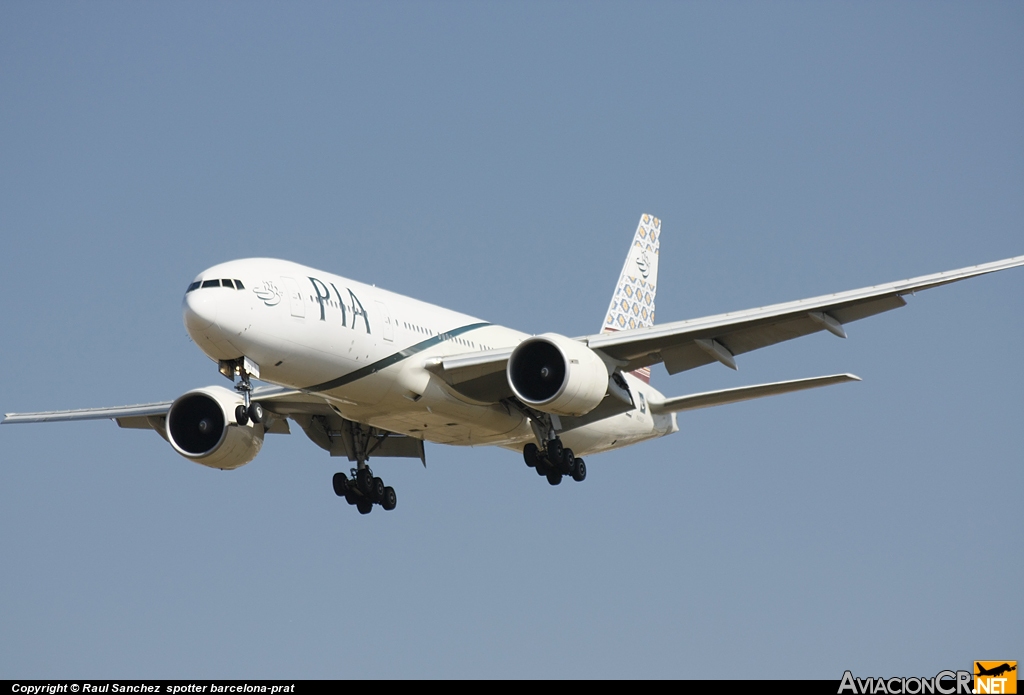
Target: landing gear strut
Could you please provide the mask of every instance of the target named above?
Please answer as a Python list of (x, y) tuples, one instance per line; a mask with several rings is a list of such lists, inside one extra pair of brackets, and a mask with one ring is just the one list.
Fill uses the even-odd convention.
[(247, 357), (242, 357), (237, 359), (220, 362), (219, 369), (222, 374), (233, 381), (236, 375), (240, 378), (234, 389), (243, 395), (244, 404), (237, 406), (234, 413), (236, 422), (239, 426), (246, 426), (250, 420), (255, 424), (263, 423), (264, 413), (262, 406), (257, 402), (251, 402), (252, 387), (250, 377), (259, 378), (259, 366)]

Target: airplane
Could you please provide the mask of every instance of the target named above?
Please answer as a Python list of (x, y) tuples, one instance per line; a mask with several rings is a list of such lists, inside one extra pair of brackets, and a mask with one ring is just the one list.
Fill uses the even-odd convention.
[(975, 662), (977, 670), (976, 676), (989, 676), (998, 677), (1008, 672), (1016, 670), (1016, 663), (1012, 666), (1008, 663), (1004, 663), (998, 666), (988, 669), (981, 666), (979, 662)]
[(642, 215), (599, 333), (573, 338), (553, 332), (531, 335), (286, 260), (255, 258), (225, 262), (201, 272), (186, 288), (182, 307), (185, 330), (235, 388), (216, 385), (191, 390), (172, 401), (120, 407), (7, 414), (2, 424), (103, 419), (114, 419), (121, 428), (154, 429), (181, 456), (208, 467), (233, 470), (255, 459), (267, 434), (289, 434), (292, 421), (319, 447), (356, 465), (333, 476), (334, 492), (366, 515), (377, 505), (393, 511), (398, 496), (368, 465), (371, 458), (418, 458), (426, 465), (424, 442), (466, 446), (494, 445), (521, 453), (527, 466), (556, 486), (567, 476), (582, 482), (588, 473), (583, 457), (678, 432), (677, 415), (681, 412), (860, 380), (853, 374), (836, 374), (669, 397), (651, 386), (650, 367), (661, 363), (671, 375), (716, 362), (735, 370), (740, 354), (823, 330), (846, 339), (846, 324), (906, 305), (907, 294), (1022, 265), (1024, 256), (845, 292), (713, 316), (655, 325), (654, 320), (661, 228), (658, 217)]

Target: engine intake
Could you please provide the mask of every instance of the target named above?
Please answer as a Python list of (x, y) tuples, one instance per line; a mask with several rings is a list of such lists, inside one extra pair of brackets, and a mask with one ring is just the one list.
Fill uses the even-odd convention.
[(523, 402), (542, 411), (563, 416), (581, 416), (593, 410), (604, 398), (608, 389), (608, 370), (602, 359), (590, 348), (576, 341), (557, 334), (549, 333), (524, 340), (513, 352), (507, 364), (507, 379), (515, 395)]
[(243, 401), (234, 391), (218, 386), (212, 386), (188, 392), (175, 400), (168, 411), (166, 429), (168, 440), (176, 451), (183, 456), (203, 465), (220, 469), (235, 469), (253, 460), (262, 447), (264, 432), (262, 425), (240, 426), (233, 419), (234, 408)]

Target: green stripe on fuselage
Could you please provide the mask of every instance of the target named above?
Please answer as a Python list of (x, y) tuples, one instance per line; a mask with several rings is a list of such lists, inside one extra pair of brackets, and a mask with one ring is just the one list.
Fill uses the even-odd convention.
[(319, 392), (328, 391), (343, 386), (380, 371), (418, 353), (440, 343), (475, 329), (491, 325), (485, 322), (480, 322), (463, 326), (437, 335), (402, 350), (369, 365), (332, 380), (304, 388), (303, 391), (314, 391)]

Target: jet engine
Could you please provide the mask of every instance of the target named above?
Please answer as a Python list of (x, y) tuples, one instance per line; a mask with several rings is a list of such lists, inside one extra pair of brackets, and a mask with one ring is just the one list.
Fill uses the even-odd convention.
[(600, 404), (608, 391), (609, 375), (605, 363), (594, 351), (582, 343), (554, 333), (548, 333), (523, 340), (514, 350), (507, 363), (507, 379), (514, 393), (522, 402), (539, 410), (561, 416), (578, 416), (588, 413)]
[(242, 403), (242, 398), (234, 391), (218, 386), (211, 386), (188, 392), (174, 401), (167, 414), (166, 431), (168, 440), (176, 451), (183, 456), (203, 465), (220, 469), (234, 469), (251, 461), (260, 451), (264, 436), (263, 424), (238, 425), (234, 418), (235, 407)]

